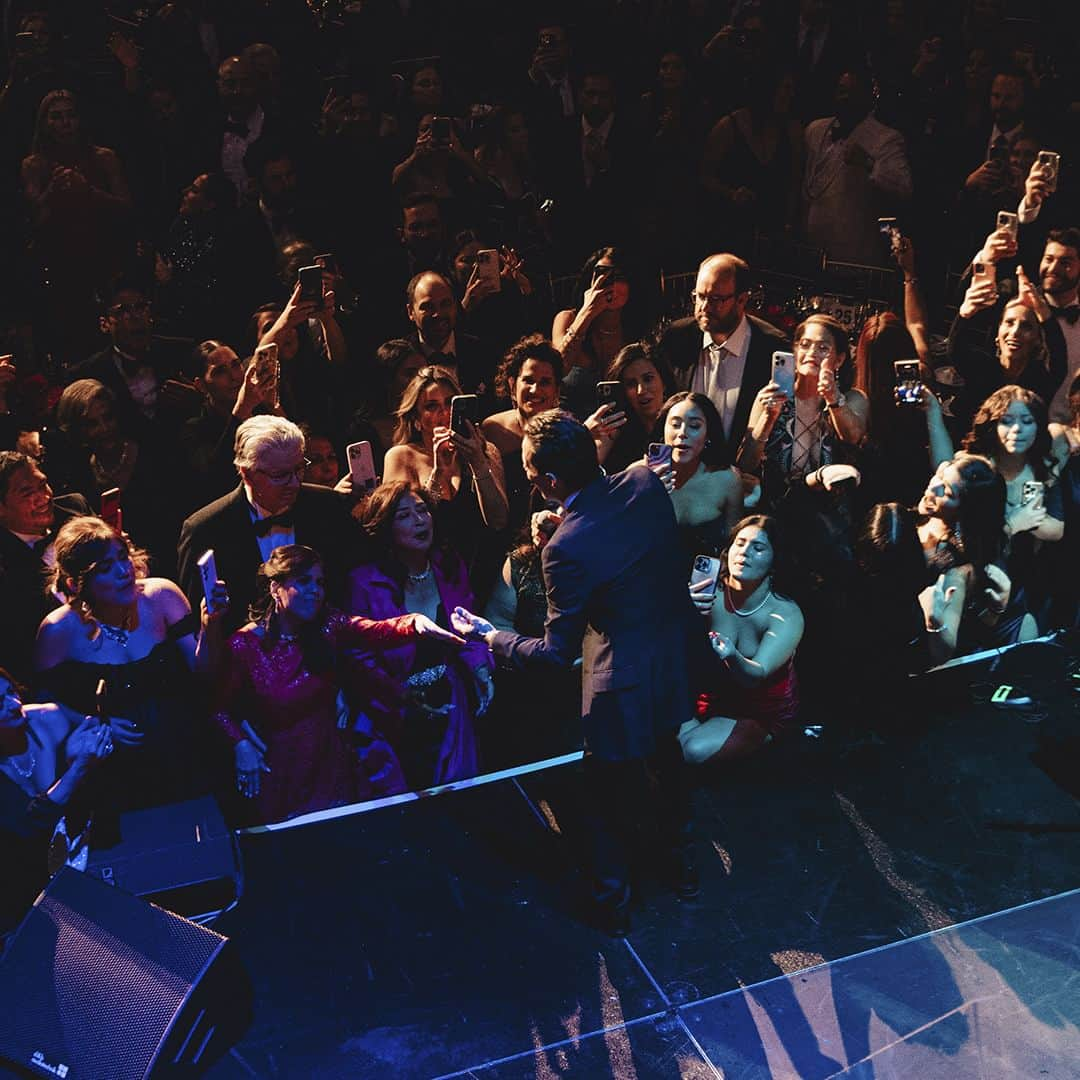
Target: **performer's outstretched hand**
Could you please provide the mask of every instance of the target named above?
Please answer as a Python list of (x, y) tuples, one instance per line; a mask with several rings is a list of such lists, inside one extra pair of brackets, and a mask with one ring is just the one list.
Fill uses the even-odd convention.
[(473, 639), (482, 638), (487, 634), (495, 630), (494, 624), (480, 617), (459, 606), (452, 611), (450, 618), (451, 624), (456, 631), (464, 637)]

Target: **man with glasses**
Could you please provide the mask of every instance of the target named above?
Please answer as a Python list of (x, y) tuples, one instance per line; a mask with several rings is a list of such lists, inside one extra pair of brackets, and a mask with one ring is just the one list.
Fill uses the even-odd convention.
[(183, 523), (178, 548), (179, 581), (196, 611), (203, 595), (197, 561), (207, 549), (214, 549), (218, 576), (228, 583), (231, 603), (225, 626), (229, 632), (246, 623), (248, 605), (254, 599), (257, 569), (277, 547), (297, 543), (308, 545), (320, 553), (327, 576), (327, 589), (331, 600), (339, 593), (346, 571), (362, 560), (362, 538), (342, 496), (323, 487), (301, 483), (306, 464), (304, 435), (295, 424), (279, 416), (256, 415), (238, 426), (233, 459), (242, 481), (234, 491), (195, 512)]
[(767, 322), (745, 313), (750, 291), (750, 267), (735, 255), (723, 253), (707, 257), (700, 265), (693, 294), (694, 316), (672, 322), (662, 337), (659, 348), (673, 370), (677, 389), (704, 393), (716, 406), (722, 421), (728, 461), (733, 460), (745, 432), (752, 405), (758, 390), (770, 381), (772, 352), (790, 348), (782, 332)]

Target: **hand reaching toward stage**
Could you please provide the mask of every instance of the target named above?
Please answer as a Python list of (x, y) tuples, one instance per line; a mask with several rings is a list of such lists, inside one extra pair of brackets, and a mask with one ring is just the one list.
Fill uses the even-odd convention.
[(450, 618), (452, 627), (464, 637), (468, 639), (476, 640), (485, 638), (487, 634), (494, 632), (495, 626), (485, 619), (470, 612), (464, 608), (459, 606), (454, 608)]

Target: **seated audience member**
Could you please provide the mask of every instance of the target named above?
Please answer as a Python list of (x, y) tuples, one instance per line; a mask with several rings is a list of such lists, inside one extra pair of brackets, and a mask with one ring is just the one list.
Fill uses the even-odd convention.
[[(221, 646), (220, 619), (201, 607), (201, 618), (194, 615), (179, 588), (167, 579), (146, 576), (147, 556), (98, 517), (79, 517), (66, 522), (57, 533), (52, 586), (66, 602), (45, 617), (38, 631), (35, 651), (36, 681), (48, 698), (82, 714), (107, 713), (117, 753), (110, 763), (108, 786), (110, 803), (126, 808), (174, 801), (206, 788), (205, 734), (193, 720), (195, 701), (191, 673), (209, 671)], [(219, 582), (212, 594), (215, 610), (226, 609), (229, 597)], [(98, 700), (98, 687), (104, 682), (104, 700)]]
[(1023, 609), (1010, 604), (1011, 583), (1004, 571), (1002, 554), (1005, 516), (1005, 484), (989, 458), (963, 453), (940, 464), (919, 501), (917, 531), (928, 569), (936, 581), (919, 595), (931, 662), (938, 663), (976, 648), (1008, 643), (1033, 635), (1032, 621)]
[(131, 199), (121, 163), (113, 150), (91, 144), (74, 94), (67, 90), (53, 90), (40, 99), (32, 153), (21, 162), (20, 176), (22, 191), (32, 225), (34, 258), (40, 267), (47, 268), (52, 331), (64, 362), (74, 359), (78, 335), (73, 328), (89, 324), (94, 290), (104, 286), (121, 267), (131, 216)]
[[(949, 349), (951, 361), (965, 380), (966, 415), (971, 416), (979, 404), (1002, 386), (1015, 384), (1036, 393), (1045, 401), (1050, 401), (1066, 376), (1068, 361), (1063, 329), (1046, 300), (1035, 290), (1021, 267), (1017, 267), (1017, 296), (1005, 303), (998, 316), (999, 295), (994, 267), (1007, 250), (999, 233), (994, 233), (973, 262), (973, 267), (983, 267), (982, 273), (974, 272), (950, 332)], [(984, 349), (983, 341), (995, 314), (999, 319), (994, 341), (996, 358)]]
[[(389, 710), (385, 730), (400, 759), (411, 787), (425, 787), (477, 774), (478, 765), (474, 720), (486, 711), (494, 691), (491, 656), (483, 643), (472, 643), (451, 656), (442, 648), (426, 648), (423, 642), (405, 642), (398, 648), (360, 655), (361, 661), (388, 676), (401, 690), (401, 700)], [(374, 561), (349, 573), (349, 612), (382, 619), (413, 613), (421, 614), (440, 626), (449, 627), (449, 611), (475, 602), (464, 561), (452, 550), (439, 542), (430, 496), (418, 486), (399, 481), (380, 485), (362, 506), (361, 524), (373, 542)]]
[(32, 658), (34, 637), (41, 620), (58, 602), (46, 589), (48, 572), (54, 558), (55, 530), (70, 518), (91, 512), (81, 495), (61, 496), (55, 499), (47, 477), (33, 459), (17, 451), (2, 451), (0, 455), (0, 609), (4, 613), (0, 623), (0, 662), (21, 681), (29, 682), (33, 671)]
[(175, 458), (166, 451), (164, 444), (150, 440), (149, 430), (141, 425), (131, 426), (123, 419), (112, 391), (94, 379), (80, 379), (66, 387), (57, 403), (56, 423), (67, 439), (72, 453), (69, 476), (72, 487), (85, 495), (93, 506), (100, 507), (103, 492), (119, 488), (124, 528), (153, 556), (158, 572), (170, 576), (174, 565), (174, 543), (187, 495)]
[(592, 412), (594, 386), (624, 346), (644, 336), (647, 302), (644, 289), (638, 281), (628, 253), (619, 248), (605, 247), (592, 253), (585, 262), (578, 280), (576, 307), (559, 311), (553, 319), (551, 340), (562, 356), (565, 374), (565, 391), (570, 409), (582, 417)]
[(257, 365), (244, 363), (230, 346), (211, 338), (195, 347), (185, 372), (205, 400), (200, 412), (186, 423), (183, 438), (185, 456), (192, 476), (192, 503), (197, 507), (226, 493), (235, 486), (238, 479), (232, 457), (237, 427), (255, 412), (278, 412), (280, 407), (276, 403), (276, 386), (270, 382), (260, 383)]
[(707, 257), (699, 266), (693, 294), (694, 315), (674, 322), (664, 331), (658, 349), (674, 374), (676, 389), (702, 392), (712, 400), (721, 416), (728, 460), (735, 460), (757, 392), (769, 382), (772, 352), (788, 348), (784, 334), (771, 324), (746, 313), (751, 287), (750, 266), (733, 254), (721, 253)]
[(654, 433), (663, 404), (674, 388), (674, 379), (659, 353), (644, 342), (635, 342), (621, 349), (604, 375), (604, 381), (621, 382), (629, 409), (622, 418), (616, 405), (603, 405), (585, 421), (592, 432), (597, 445), (598, 458), (608, 473), (619, 471), (642, 458)]
[[(385, 694), (385, 685), (368, 676), (361, 665), (348, 663), (355, 649), (390, 649), (415, 639), (442, 649), (444, 656), (464, 642), (419, 613), (378, 621), (344, 615), (328, 606), (323, 565), (317, 552), (303, 545), (290, 544), (275, 548), (259, 571), (259, 587), (250, 622), (232, 636), (217, 684), (214, 720), (233, 744), (237, 789), (243, 798), (254, 801), (250, 817), (265, 823), (370, 797), (371, 785), (360, 777), (356, 760), (338, 720), (338, 694), (344, 689), (360, 697), (362, 709), (372, 686)], [(383, 767), (398, 776), (394, 762), (384, 758)]]
[(784, 551), (775, 518), (755, 514), (740, 521), (731, 531), (731, 541), (723, 555), (718, 588), (713, 597), (698, 585), (690, 589), (696, 607), (709, 621), (709, 640), (716, 658), (709, 684), (699, 697), (696, 718), (686, 721), (678, 735), (687, 761), (694, 764), (729, 761), (749, 755), (774, 738), (790, 733), (798, 713), (798, 694), (793, 657), (803, 634), (803, 617), (798, 605), (776, 590), (783, 587)]
[(741, 475), (725, 461), (723, 440), (713, 435), (722, 430), (719, 416), (710, 398), (694, 392), (681, 392), (674, 395), (663, 404), (657, 423), (665, 444), (672, 447), (672, 468), (674, 483), (671, 495), (689, 572), (695, 556), (701, 554), (716, 556), (725, 547), (731, 526), (743, 516), (744, 485)]
[(795, 364), (794, 395), (790, 399), (773, 380), (768, 382), (757, 395), (737, 462), (742, 471), (762, 474), (763, 506), (777, 508), (792, 490), (804, 487), (806, 477), (837, 460), (840, 444), (858, 445), (865, 434), (869, 411), (866, 395), (851, 386), (852, 375), (847, 334), (842, 325), (830, 316), (817, 314), (807, 318), (795, 329)]
[(360, 539), (343, 496), (319, 486), (301, 483), (305, 468), (303, 432), (292, 422), (277, 416), (252, 416), (238, 427), (234, 449), (234, 464), (241, 479), (236, 489), (202, 508), (183, 521), (178, 547), (178, 579), (194, 607), (204, 594), (197, 562), (206, 550), (213, 549), (219, 575), (228, 583), (233, 602), (224, 618), (226, 630), (237, 628), (254, 599), (257, 570), (276, 547), (302, 542), (319, 545), (332, 599), (339, 596), (346, 571), (360, 559)]
[(1011, 581), (1013, 604), (1025, 608), (1044, 631), (1055, 581), (1045, 573), (1050, 563), (1043, 557), (1045, 546), (1061, 540), (1064, 534), (1064, 512), (1062, 490), (1053, 461), (1045, 404), (1039, 396), (1018, 386), (1005, 386), (990, 396), (979, 409), (962, 446), (970, 453), (981, 455), (993, 461), (1006, 487), (1005, 533), (1008, 538), (1006, 570)]
[(487, 417), (481, 424), (481, 433), (500, 454), (508, 506), (508, 527), (515, 532), (524, 526), (529, 512), (532, 489), (525, 476), (521, 458), (521, 448), (524, 426), (530, 417), (559, 406), (559, 388), (562, 376), (562, 358), (549, 341), (539, 334), (533, 334), (520, 340), (510, 348), (503, 360), (496, 379), (496, 394), (509, 398), (512, 408)]
[(494, 360), (479, 339), (458, 329), (458, 306), (448, 279), (434, 271), (425, 271), (411, 279), (406, 288), (406, 314), (414, 329), (408, 340), (427, 360), (429, 364), (449, 369), (456, 381), (467, 392), (486, 396), (490, 394), (495, 368)]
[(428, 366), (419, 371), (402, 396), (393, 445), (385, 456), (383, 480), (401, 480), (426, 487), (436, 501), (436, 513), (445, 539), (463, 555), (471, 569), (480, 544), (482, 526), (498, 531), (506, 527), (508, 516), (507, 498), (504, 490), (501, 459), (497, 448), (485, 440), (479, 425), (468, 424), (467, 432), (455, 432), (450, 429), (450, 402), (461, 391), (448, 369)]
[(70, 806), (85, 790), (85, 783), (97, 763), (113, 752), (111, 727), (90, 716), (80, 719), (53, 703), (24, 705), (20, 688), (8, 671), (0, 667), (0, 849), (3, 853), (5, 880), (0, 896), (0, 936), (12, 930), (48, 880), (50, 851), (54, 836), (63, 821), (63, 835), (74, 842), (85, 819), (85, 814), (70, 821), (64, 820)]

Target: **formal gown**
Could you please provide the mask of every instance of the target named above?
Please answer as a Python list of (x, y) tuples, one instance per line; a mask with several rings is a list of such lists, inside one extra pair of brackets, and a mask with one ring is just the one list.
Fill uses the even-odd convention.
[(231, 637), (219, 684), (214, 720), (234, 744), (248, 737), (242, 725), (246, 721), (266, 745), (265, 762), (271, 771), (262, 773), (259, 794), (253, 801), (253, 818), (268, 822), (362, 800), (373, 795), (368, 778), (361, 772), (346, 733), (337, 726), (337, 697), (344, 681), (354, 693), (376, 693), (384, 699), (388, 689), (368, 673), (346, 663), (351, 649), (380, 650), (398, 646), (415, 637), (413, 615), (376, 621), (333, 613), (320, 630), (325, 651), (324, 664), (310, 660), (300, 640), (268, 637), (252, 625), (243, 628)]

